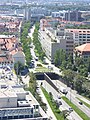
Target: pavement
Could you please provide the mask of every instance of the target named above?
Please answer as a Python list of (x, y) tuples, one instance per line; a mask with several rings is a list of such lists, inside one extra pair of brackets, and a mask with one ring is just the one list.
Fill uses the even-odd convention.
[[(68, 87), (59, 80), (53, 80), (51, 81), (55, 84), (53, 85), (56, 85), (59, 89), (61, 85), (62, 86), (67, 89), (68, 92), (66, 96), (68, 99), (80, 109), (89, 117), (90, 117), (90, 108), (89, 108), (83, 104), (84, 105), (80, 105), (79, 103), (79, 99), (78, 101), (77, 97), (80, 98), (79, 96), (81, 96), (77, 94), (76, 91), (73, 90), (69, 87)], [(87, 100), (87, 102), (88, 102), (88, 101)]]
[[(88, 103), (90, 103), (90, 101), (87, 100), (88, 100), (81, 96), (81, 98), (80, 95), (79, 95), (76, 93), (77, 92), (72, 90), (72, 94), (70, 93), (70, 88), (68, 88), (69, 89), (69, 91), (67, 96), (70, 99), (70, 96), (72, 96), (72, 100), (74, 104), (77, 105), (77, 107), (79, 107), (84, 113), (87, 114), (88, 116), (90, 116), (90, 109), (86, 107), (85, 105), (84, 106), (81, 106), (79, 104), (77, 104), (78, 103), (78, 99), (77, 98), (75, 98), (75, 96), (77, 97), (77, 96), (82, 99), (84, 101)], [(60, 69), (55, 66), (53, 64), (51, 64), (51, 62), (47, 59), (48, 65), (44, 65), (44, 64), (42, 64), (44, 67), (48, 68), (48, 65), (51, 66), (53, 68), (53, 72), (57, 73), (57, 74), (62, 75), (62, 73), (60, 72)], [(73, 112), (73, 115), (71, 114), (70, 118), (69, 119), (74, 118), (74, 120), (81, 120), (81, 118), (77, 115), (77, 113), (74, 114), (74, 112)], [(33, 48), (31, 48), (31, 53), (34, 59), (35, 59), (35, 52), (34, 52), (34, 47)], [(34, 32), (35, 26), (31, 29), (31, 33), (29, 34), (30, 37), (32, 37), (32, 34)], [(37, 61), (35, 61), (35, 68), (37, 64)], [(65, 84), (61, 83), (62, 84), (62, 86), (65, 86)], [(64, 104), (65, 106), (62, 107), (68, 106), (66, 104)], [(74, 116), (74, 117), (71, 117), (71, 116)], [(75, 118), (75, 116), (78, 116)], [(34, 69), (32, 71), (34, 71)], [(45, 89), (46, 89), (46, 88)], [(56, 94), (56, 93), (55, 93)], [(76, 114), (76, 115), (75, 115)], [(72, 120), (73, 120), (73, 119)]]
[[(49, 92), (51, 92), (53, 96), (54, 100), (57, 100), (62, 102), (62, 106), (61, 104), (59, 108), (62, 112), (62, 110), (69, 110), (70, 106), (62, 99), (58, 99), (58, 97), (56, 96), (60, 95), (53, 87), (44, 80), (43, 81), (43, 86), (49, 94)], [(67, 118), (70, 120), (82, 120), (82, 118), (74, 111), (72, 112), (71, 112), (69, 116)], [(39, 85), (42, 81), (38, 80)]]
[(46, 113), (48, 116), (48, 118), (53, 118), (50, 120), (57, 120), (51, 108), (50, 107), (49, 103), (48, 102), (41, 89), (40, 87), (39, 89), (41, 98), (43, 102), (47, 104), (47, 109)]

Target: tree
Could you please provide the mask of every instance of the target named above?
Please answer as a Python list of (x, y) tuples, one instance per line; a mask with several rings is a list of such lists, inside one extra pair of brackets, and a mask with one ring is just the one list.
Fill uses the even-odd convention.
[(65, 51), (61, 49), (60, 49), (56, 51), (54, 58), (54, 62), (56, 66), (60, 66), (61, 65), (64, 60), (65, 62), (66, 56)]
[(87, 77), (88, 75), (88, 70), (86, 66), (85, 65), (81, 65), (78, 67), (78, 71), (80, 75)]
[(72, 70), (68, 69), (69, 70), (64, 70), (63, 73), (64, 79), (67, 85), (67, 86), (71, 86), (73, 83), (74, 78), (75, 74)]
[(14, 64), (14, 68), (17, 75), (20, 75), (22, 69), (23, 70), (24, 69), (24, 65), (20, 62), (18, 60), (18, 62)]
[(62, 63), (60, 67), (61, 70), (63, 70), (67, 68), (67, 61), (63, 60), (65, 61), (62, 61)]
[(88, 73), (89, 71), (90, 73), (90, 57), (87, 62)]
[(84, 64), (84, 62), (83, 58), (79, 57), (76, 57), (75, 59), (75, 63), (76, 67), (80, 67), (79, 66)]
[(35, 97), (36, 94), (37, 85), (36, 78), (33, 72), (32, 71), (29, 75), (30, 78), (29, 83), (29, 89)]
[(78, 74), (79, 75), (76, 75), (74, 79), (75, 87), (75, 88), (78, 92), (79, 93), (81, 94), (82, 92), (82, 87), (83, 83), (85, 80), (86, 79), (82, 76)]

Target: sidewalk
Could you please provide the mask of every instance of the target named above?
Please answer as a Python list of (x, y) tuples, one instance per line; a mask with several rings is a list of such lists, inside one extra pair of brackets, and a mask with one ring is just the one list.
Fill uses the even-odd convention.
[(42, 99), (43, 102), (47, 104), (47, 112), (46, 113), (50, 119), (50, 115), (52, 118), (51, 120), (57, 120), (49, 105), (46, 98), (45, 97), (41, 89), (40, 90), (40, 95)]

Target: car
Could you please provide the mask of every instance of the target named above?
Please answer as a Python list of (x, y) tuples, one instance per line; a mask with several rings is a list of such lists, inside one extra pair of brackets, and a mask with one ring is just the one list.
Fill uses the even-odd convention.
[(57, 95), (58, 99), (62, 99), (60, 98), (62, 97), (58, 96)]
[(72, 108), (68, 108), (70, 109), (68, 110), (72, 112), (74, 110)]
[(79, 103), (80, 105), (84, 105), (83, 104), (80, 100)]
[(53, 67), (52, 66), (48, 66), (49, 71), (50, 70), (53, 70)]
[(61, 101), (57, 102), (60, 104), (58, 105), (62, 105), (62, 102)]
[(38, 61), (38, 57), (36, 55), (35, 60)]

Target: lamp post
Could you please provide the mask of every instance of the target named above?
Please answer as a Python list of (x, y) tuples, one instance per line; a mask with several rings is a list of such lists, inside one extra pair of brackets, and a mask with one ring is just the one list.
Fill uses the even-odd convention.
[(70, 89), (70, 103), (71, 101), (71, 87)]

